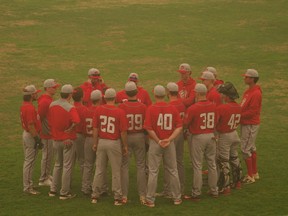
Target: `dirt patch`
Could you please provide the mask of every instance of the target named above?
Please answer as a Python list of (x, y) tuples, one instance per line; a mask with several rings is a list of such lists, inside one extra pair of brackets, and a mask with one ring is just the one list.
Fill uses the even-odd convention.
[(288, 49), (288, 44), (282, 44), (280, 45), (265, 45), (263, 46), (263, 50), (267, 52), (267, 51), (270, 52), (286, 53), (287, 53)]

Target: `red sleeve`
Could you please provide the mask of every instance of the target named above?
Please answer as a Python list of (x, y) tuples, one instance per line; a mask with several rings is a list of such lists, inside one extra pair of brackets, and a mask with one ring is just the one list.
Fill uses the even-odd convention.
[(192, 114), (191, 116), (192, 112), (190, 110), (192, 109), (188, 108), (185, 115), (183, 122), (184, 122), (184, 126), (187, 128), (188, 128), (190, 123), (191, 123), (192, 119)]
[(145, 115), (144, 127), (143, 125), (144, 129), (150, 130), (153, 130), (151, 123), (150, 109), (148, 108)]
[(121, 109), (119, 110), (120, 114), (120, 128), (119, 128), (121, 132), (129, 130), (128, 129), (128, 121), (126, 117), (125, 112), (125, 111)]
[(174, 114), (176, 118), (175, 119), (175, 124), (176, 128), (182, 127), (183, 126), (183, 122), (180, 115), (179, 111), (174, 107), (173, 106), (174, 110), (175, 114)]
[(188, 98), (183, 98), (182, 101), (185, 106), (188, 107), (195, 103), (195, 94), (194, 90), (195, 89), (191, 90)]
[(145, 92), (145, 96), (146, 94), (145, 99), (145, 104), (147, 107), (151, 105), (152, 103), (150, 96), (146, 90)]
[(259, 113), (259, 111), (261, 108), (262, 98), (261, 93), (257, 93), (252, 96), (249, 104), (249, 108), (245, 110), (244, 109), (244, 113), (242, 110), (241, 117), (241, 118), (246, 119), (247, 119), (251, 118), (255, 116), (255, 113)]
[(38, 113), (40, 117), (41, 121), (46, 117), (47, 117), (47, 114), (49, 110), (49, 105), (51, 104), (47, 101), (43, 100), (38, 104)]
[(80, 119), (77, 111), (75, 107), (74, 107), (70, 110), (71, 118), (72, 122), (75, 123), (80, 123)]

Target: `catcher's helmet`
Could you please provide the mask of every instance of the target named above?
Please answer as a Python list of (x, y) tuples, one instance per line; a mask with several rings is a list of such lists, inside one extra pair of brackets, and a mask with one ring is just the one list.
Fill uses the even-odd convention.
[(239, 97), (239, 95), (236, 89), (232, 83), (231, 82), (227, 82), (219, 86), (217, 90), (218, 90), (218, 92), (223, 94), (229, 97), (234, 100), (234, 99), (238, 99)]

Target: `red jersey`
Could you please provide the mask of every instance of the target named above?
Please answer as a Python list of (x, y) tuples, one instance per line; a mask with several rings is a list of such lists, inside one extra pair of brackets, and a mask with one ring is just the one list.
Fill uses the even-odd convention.
[(200, 134), (213, 133), (214, 131), (216, 120), (216, 104), (213, 103), (209, 101), (205, 100), (206, 101), (200, 101), (190, 106), (187, 111), (184, 120), (184, 124), (187, 125), (189, 130), (191, 134)]
[(126, 101), (119, 105), (119, 108), (124, 110), (125, 111), (128, 122), (128, 133), (137, 133), (142, 132), (144, 131), (143, 126), (145, 118), (146, 110), (146, 105), (136, 100), (137, 101)]
[(256, 125), (260, 124), (260, 115), (262, 104), (262, 91), (259, 85), (255, 85), (254, 87), (250, 89), (251, 88), (248, 89), (244, 92), (242, 101), (240, 105), (241, 105), (242, 109), (241, 118), (241, 122), (239, 123), (246, 125)]
[(209, 91), (208, 89), (206, 96), (207, 100), (208, 100), (216, 104), (216, 106), (220, 105), (221, 103), (222, 105), (221, 96), (220, 94), (215, 87), (212, 87)]
[(93, 118), (95, 114), (98, 111), (96, 111), (99, 106), (91, 106), (86, 109), (85, 118), (85, 135), (89, 137), (92, 137), (93, 135)]
[(104, 83), (97, 83), (96, 86), (94, 86), (91, 84), (92, 83), (87, 81), (85, 82), (79, 87), (82, 88), (84, 96), (83, 94), (83, 104), (86, 106), (91, 106), (92, 104), (91, 99), (90, 101), (91, 92), (94, 90), (99, 90), (104, 94), (106, 89), (108, 88), (106, 84)]
[(181, 99), (179, 99), (175, 101), (170, 101), (170, 104), (174, 106), (178, 111), (182, 120), (183, 120), (185, 115), (186, 109), (186, 108)]
[(178, 93), (179, 98), (181, 98), (185, 106), (188, 107), (192, 104), (194, 103), (195, 98), (195, 94), (194, 90), (196, 83), (196, 81), (190, 77), (187, 82), (188, 83), (185, 83), (181, 80), (177, 82), (178, 88), (179, 88)]
[(121, 132), (126, 131), (127, 131), (128, 127), (128, 125), (125, 113), (123, 110), (113, 105), (104, 104), (106, 105), (100, 105), (98, 109), (93, 118), (93, 127), (98, 129), (98, 136), (103, 139), (107, 139), (116, 140), (120, 138), (121, 136)]
[[(137, 88), (138, 92), (136, 96), (138, 101), (146, 105), (147, 107), (151, 105), (152, 103), (152, 102), (148, 93), (143, 87), (138, 87), (137, 85)], [(116, 96), (116, 103), (123, 103), (124, 101), (128, 101), (128, 97), (125, 91), (126, 90), (121, 90), (123, 91), (119, 91)]]
[(29, 126), (30, 124), (34, 124), (34, 126), (37, 132), (39, 133), (41, 129), (41, 125), (40, 118), (37, 112), (35, 107), (33, 106), (32, 102), (25, 102), (25, 100), (22, 104), (22, 105), (20, 108), (20, 115), (22, 126), (22, 127), (25, 131), (29, 132)]
[(44, 94), (40, 96), (38, 100), (38, 113), (40, 117), (42, 129), (40, 135), (41, 138), (44, 139), (51, 139), (50, 127), (49, 127), (47, 118), (48, 118), (49, 107), (53, 100), (51, 96), (46, 94)]
[(217, 105), (216, 111), (218, 120), (216, 128), (217, 131), (221, 133), (228, 133), (233, 131), (236, 130), (240, 122), (241, 116), (241, 106), (235, 102), (230, 102), (226, 104), (222, 104), (218, 106)]
[(76, 131), (74, 130), (70, 132), (64, 132), (71, 127), (72, 123), (76, 123), (76, 124), (80, 122), (80, 119), (78, 114), (76, 108), (67, 101), (63, 99), (59, 99), (59, 100), (52, 102), (49, 109), (49, 115), (48, 119), (49, 125), (51, 129), (52, 139), (57, 140), (76, 139)]
[(85, 119), (85, 115), (87, 108), (88, 107), (84, 106), (81, 102), (74, 102), (74, 105), (76, 109), (80, 119), (80, 123), (76, 125), (75, 129), (77, 134), (78, 133), (85, 134), (86, 130)]
[(182, 121), (179, 113), (177, 109), (173, 106), (165, 102), (157, 102), (149, 107), (148, 107), (144, 124), (144, 128), (148, 130), (153, 130), (156, 134), (157, 136), (160, 140), (169, 138), (172, 134), (175, 129), (181, 127), (182, 127)]

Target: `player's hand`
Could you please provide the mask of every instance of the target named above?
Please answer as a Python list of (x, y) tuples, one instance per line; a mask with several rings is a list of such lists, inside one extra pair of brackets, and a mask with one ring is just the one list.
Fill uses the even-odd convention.
[(170, 140), (168, 139), (164, 139), (162, 140), (161, 140), (158, 142), (159, 144), (162, 148), (166, 148), (170, 143)]
[(97, 144), (93, 144), (92, 149), (92, 150), (96, 152), (97, 150)]
[(42, 149), (43, 148), (43, 144), (40, 138), (38, 137), (40, 136), (35, 136), (34, 138), (35, 144), (34, 145), (34, 149)]
[(122, 154), (123, 156), (127, 156), (128, 154), (128, 149), (125, 145), (122, 149)]

